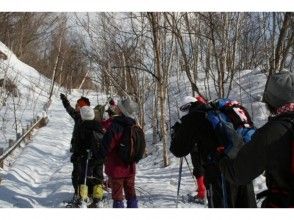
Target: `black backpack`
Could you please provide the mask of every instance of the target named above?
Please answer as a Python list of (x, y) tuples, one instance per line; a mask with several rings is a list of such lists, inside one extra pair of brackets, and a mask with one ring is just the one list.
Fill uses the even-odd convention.
[(99, 153), (101, 144), (100, 143), (103, 137), (103, 133), (96, 131), (93, 130), (92, 133), (93, 135), (93, 139), (94, 143), (92, 144), (91, 151), (93, 155), (94, 158), (97, 159), (101, 159), (101, 157)]
[(136, 124), (128, 126), (127, 125), (124, 129), (123, 136), (119, 146), (118, 151), (120, 157), (125, 164), (127, 164), (138, 163), (143, 157), (145, 152), (146, 144), (144, 132), (140, 126)]

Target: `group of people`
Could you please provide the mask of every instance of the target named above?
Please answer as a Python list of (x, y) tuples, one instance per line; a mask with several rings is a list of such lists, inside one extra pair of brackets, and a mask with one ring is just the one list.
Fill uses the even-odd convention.
[(108, 119), (103, 119), (104, 106), (98, 106), (91, 108), (89, 98), (83, 97), (77, 100), (75, 108), (71, 106), (67, 98), (64, 94), (60, 94), (63, 105), (67, 112), (74, 119), (74, 127), (71, 142), (71, 161), (73, 165), (72, 178), (72, 183), (74, 190), (73, 204), (79, 208), (86, 199), (88, 202), (90, 197), (92, 202), (88, 207), (94, 208), (97, 207), (102, 207), (102, 201), (104, 194), (105, 182), (103, 178), (103, 164), (105, 167), (105, 172), (108, 177), (108, 184), (111, 188), (114, 208), (124, 208), (124, 199), (127, 199), (127, 208), (138, 208), (138, 203), (135, 190), (135, 179), (136, 163), (127, 164), (122, 161), (118, 154), (117, 148), (118, 148), (123, 135), (124, 128), (129, 125), (137, 124), (132, 115), (137, 111), (137, 104), (128, 98), (116, 101), (112, 99), (108, 103), (106, 111), (109, 117)]
[[(170, 151), (177, 157), (182, 157), (190, 154), (194, 168), (193, 173), (197, 179), (198, 191), (197, 197), (201, 200), (207, 198), (209, 208), (257, 208), (256, 197), (252, 181), (263, 173), (266, 177), (267, 190), (261, 193), (260, 197), (264, 197), (262, 207), (294, 207), (294, 139), (293, 135), (294, 115), (294, 74), (286, 70), (271, 76), (268, 80), (264, 93), (264, 100), (272, 114), (266, 124), (259, 129), (255, 129), (249, 115), (237, 106), (234, 110), (237, 116), (235, 123), (225, 119), (217, 113), (211, 113), (212, 106), (216, 103), (208, 102), (202, 97), (186, 97), (183, 104), (180, 108), (182, 115), (181, 119), (172, 126)], [(116, 102), (111, 100), (107, 111), (110, 117), (106, 120), (95, 118), (95, 111), (90, 105), (90, 100), (82, 96), (77, 102), (75, 108), (71, 107), (65, 95), (61, 94), (61, 99), (66, 110), (75, 121), (73, 135), (71, 142), (71, 160), (73, 164), (72, 183), (75, 190), (75, 200), (80, 201), (84, 196), (83, 187), (87, 179), (87, 184), (90, 188), (88, 193), (93, 199), (93, 207), (99, 207), (99, 203), (103, 198), (103, 165), (105, 165), (105, 172), (109, 178), (114, 208), (124, 208), (124, 199), (127, 199), (127, 208), (138, 208), (138, 202), (135, 190), (135, 183), (136, 163), (127, 164), (123, 162), (118, 153), (118, 149), (126, 126), (137, 124), (132, 115), (137, 109), (136, 104), (129, 99), (123, 99)], [(231, 107), (235, 107), (237, 102), (233, 102)], [(100, 138), (96, 139), (97, 133)]]
[(245, 123), (234, 126), (233, 123), (226, 121), (222, 124), (224, 120), (220, 117), (211, 117), (210, 110), (213, 103), (208, 102), (201, 97), (184, 97), (184, 102), (180, 109), (183, 116), (172, 128), (170, 151), (177, 157), (183, 157), (190, 153), (191, 155), (199, 190), (197, 195), (201, 200), (206, 193), (209, 207), (250, 208), (256, 207), (256, 197), (253, 186), (252, 181), (261, 174), (265, 175), (266, 179), (267, 190), (259, 194), (257, 198), (264, 198), (261, 206), (266, 208), (275, 207), (281, 208), (290, 207), (294, 208), (294, 139), (293, 135), (294, 115), (294, 74), (288, 71), (283, 71), (272, 75), (268, 80), (264, 93), (263, 101), (266, 103), (271, 113), (269, 120), (265, 125), (258, 129), (253, 128), (250, 118), (239, 110), (236, 112)]

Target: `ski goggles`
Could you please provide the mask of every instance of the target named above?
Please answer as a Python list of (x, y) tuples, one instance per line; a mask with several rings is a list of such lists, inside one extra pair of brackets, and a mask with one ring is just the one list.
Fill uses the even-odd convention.
[(188, 111), (191, 106), (191, 103), (186, 103), (188, 104), (185, 104), (180, 107), (180, 111), (186, 112), (187, 111)]

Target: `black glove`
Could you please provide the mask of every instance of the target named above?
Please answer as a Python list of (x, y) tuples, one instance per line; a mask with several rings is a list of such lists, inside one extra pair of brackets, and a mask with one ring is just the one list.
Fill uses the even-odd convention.
[(65, 108), (69, 106), (69, 102), (66, 96), (62, 93), (60, 93), (60, 99), (61, 99), (63, 104)]
[(60, 98), (63, 102), (63, 100), (67, 100), (67, 97), (62, 93), (60, 93)]

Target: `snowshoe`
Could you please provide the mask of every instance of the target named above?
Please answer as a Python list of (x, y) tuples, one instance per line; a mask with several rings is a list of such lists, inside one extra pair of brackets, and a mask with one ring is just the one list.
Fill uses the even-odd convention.
[(183, 194), (182, 199), (183, 203), (193, 203), (202, 205), (206, 205), (206, 199), (201, 199), (195, 195), (194, 196), (190, 194), (187, 194), (185, 197)]
[(65, 207), (68, 208), (78, 208), (80, 204), (80, 199), (79, 195), (74, 194), (73, 198), (72, 199), (68, 201), (64, 201), (64, 203), (66, 203)]
[(103, 208), (103, 201), (98, 199), (93, 199), (92, 203), (89, 205), (88, 204), (88, 208)]
[(82, 200), (79, 205), (79, 208), (88, 208), (88, 201)]
[(207, 204), (206, 203), (205, 197), (204, 199), (202, 199), (198, 197), (196, 196), (198, 195), (192, 196), (191, 194), (187, 194), (188, 199), (187, 199), (189, 203), (194, 203), (203, 205)]

